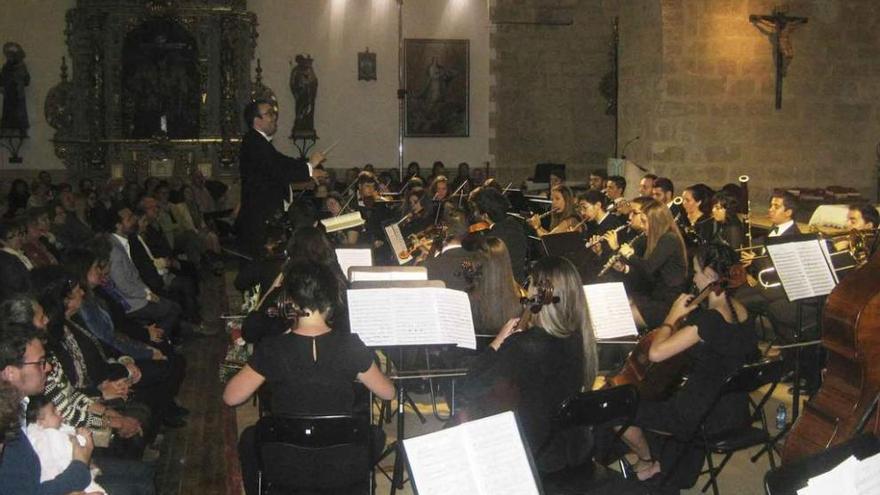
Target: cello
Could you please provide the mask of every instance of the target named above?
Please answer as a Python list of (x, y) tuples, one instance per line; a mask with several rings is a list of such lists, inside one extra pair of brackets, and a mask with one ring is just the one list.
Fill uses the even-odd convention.
[(880, 411), (877, 404), (880, 393), (880, 284), (880, 257), (875, 253), (868, 262), (846, 276), (827, 298), (822, 318), (822, 346), (828, 351), (823, 382), (818, 391), (805, 405), (803, 411), (794, 424), (785, 442), (782, 457), (783, 464), (791, 462), (845, 441), (862, 432), (880, 435)]

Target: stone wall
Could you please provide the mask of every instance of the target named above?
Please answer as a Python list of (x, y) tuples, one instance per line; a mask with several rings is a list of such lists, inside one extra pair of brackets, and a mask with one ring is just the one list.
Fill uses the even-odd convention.
[(599, 91), (600, 81), (612, 67), (609, 55), (613, 19), (616, 2), (600, 0), (492, 0), (490, 5), (492, 62), (490, 68), (493, 83), (490, 93), (490, 135), (489, 148), (501, 179), (518, 181), (532, 174), (536, 163), (545, 162), (566, 163), (569, 179), (586, 181), (589, 168), (601, 167), (614, 151), (614, 118), (605, 114), (607, 101)]
[(661, 175), (670, 176), (678, 186), (703, 181), (716, 188), (744, 174), (751, 176), (750, 189), (753, 205), (763, 206), (772, 187), (796, 186), (819, 187), (834, 184), (857, 187), (865, 195), (873, 199), (876, 188), (877, 141), (880, 136), (880, 50), (878, 29), (880, 14), (871, 0), (805, 0), (788, 2), (789, 15), (809, 17), (809, 22), (792, 33), (794, 56), (785, 79), (782, 110), (774, 110), (775, 77), (771, 42), (748, 19), (749, 14), (769, 14), (777, 3), (765, 0), (627, 0), (621, 2), (622, 98), (620, 120), (620, 139), (641, 134), (641, 140), (633, 145), (627, 155)]

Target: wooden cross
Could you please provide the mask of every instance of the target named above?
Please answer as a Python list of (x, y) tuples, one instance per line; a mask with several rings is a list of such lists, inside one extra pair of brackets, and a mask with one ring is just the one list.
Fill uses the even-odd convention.
[(774, 46), (774, 57), (776, 68), (776, 90), (775, 109), (781, 109), (783, 80), (786, 74), (787, 68), (794, 56), (791, 34), (796, 28), (808, 22), (808, 18), (787, 16), (781, 8), (774, 8), (772, 15), (750, 15), (749, 20), (763, 33), (769, 36)]

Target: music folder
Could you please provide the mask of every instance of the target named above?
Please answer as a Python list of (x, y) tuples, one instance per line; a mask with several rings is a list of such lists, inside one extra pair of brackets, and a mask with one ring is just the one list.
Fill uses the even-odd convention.
[(349, 271), (351, 267), (372, 267), (372, 254), (370, 249), (349, 249), (337, 248), (335, 251), (338, 262), (343, 273), (350, 279)]
[(458, 494), (481, 495), (538, 495), (543, 493), (535, 465), (523, 438), (514, 413), (509, 411), (424, 435), (402, 440), (415, 492), (419, 495), (441, 495)]
[(412, 260), (414, 258), (408, 253), (409, 249), (400, 228), (400, 224), (403, 220), (402, 219), (398, 221), (390, 221), (386, 223), (383, 223), (383, 231), (398, 263), (402, 265)]
[(815, 236), (799, 236), (793, 239), (784, 237), (768, 238), (766, 248), (787, 297), (790, 302), (829, 294), (834, 288), (837, 282), (830, 256), (826, 246), (822, 246), (824, 242), (815, 237)]
[(402, 346), (443, 345), (453, 344), (468, 349), (476, 350), (476, 339), (469, 298), (465, 292), (444, 288), (430, 287), (432, 281), (410, 282), (411, 286), (424, 283), (425, 287), (392, 287), (347, 290), (349, 315), (351, 331), (357, 334), (367, 346), (378, 347)]

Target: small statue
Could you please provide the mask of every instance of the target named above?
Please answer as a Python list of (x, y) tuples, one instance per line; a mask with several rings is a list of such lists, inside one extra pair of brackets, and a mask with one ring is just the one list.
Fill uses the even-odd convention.
[(315, 103), (318, 85), (318, 80), (313, 69), (313, 60), (311, 56), (296, 55), (296, 65), (293, 69), (290, 76), (290, 87), (295, 100), (295, 116), (292, 137), (297, 138), (313, 138), (317, 135), (314, 126)]
[(14, 42), (8, 42), (3, 45), (3, 52), (6, 58), (6, 62), (0, 71), (0, 86), (4, 95), (3, 102), (2, 118), (0, 118), (0, 129), (9, 129), (18, 130), (24, 137), (29, 126), (24, 88), (30, 84), (30, 76), (24, 62), (25, 52), (19, 44)]

